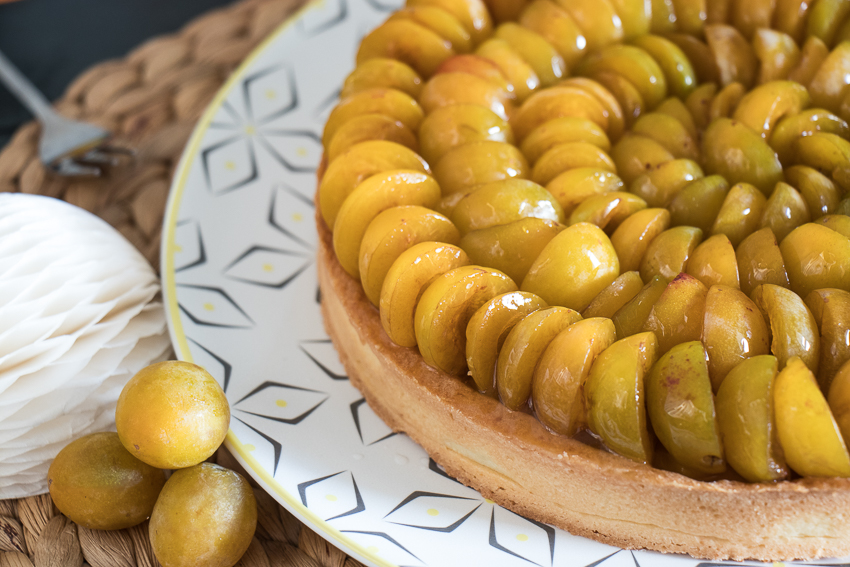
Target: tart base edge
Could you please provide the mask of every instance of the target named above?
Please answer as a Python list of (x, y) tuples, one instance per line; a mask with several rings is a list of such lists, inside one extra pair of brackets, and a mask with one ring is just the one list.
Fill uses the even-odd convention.
[(318, 242), (317, 263), (323, 321), (351, 381), (382, 420), (394, 430), (406, 433), (453, 477), (514, 512), (600, 542), (628, 549), (648, 549), (668, 553), (686, 553), (696, 558), (777, 561), (850, 555), (850, 479), (809, 479), (771, 484), (747, 484), (733, 481), (701, 482), (639, 464), (549, 432), (533, 416), (508, 410), (505, 406), (472, 390), (460, 380), (426, 365), (416, 350), (395, 345), (384, 332), (376, 309), (367, 299), (359, 282), (347, 275), (335, 258), (330, 231), (317, 213)]

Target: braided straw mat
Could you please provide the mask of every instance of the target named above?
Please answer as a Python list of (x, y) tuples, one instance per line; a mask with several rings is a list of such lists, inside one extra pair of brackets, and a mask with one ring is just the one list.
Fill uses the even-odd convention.
[[(98, 64), (76, 79), (55, 107), (66, 116), (98, 124), (116, 133), (116, 143), (137, 149), (135, 163), (96, 179), (66, 179), (49, 176), (38, 159), (39, 126), (33, 122), (22, 127), (0, 153), (0, 191), (42, 194), (66, 200), (105, 219), (135, 245), (158, 270), (161, 227), (173, 170), (196, 122), (226, 78), (254, 47), (302, 4), (305, 0), (246, 0), (199, 17), (176, 34), (156, 38), (135, 49), (126, 58)], [(0, 567), (154, 567), (159, 565), (151, 551), (146, 522), (131, 529), (110, 532), (94, 531), (75, 525), (57, 511), (48, 494), (17, 500), (0, 500)], [(348, 557), (302, 524), (255, 484), (259, 515), (256, 536), (238, 567), (360, 567), (360, 563)], [(223, 447), (211, 459), (250, 478)]]

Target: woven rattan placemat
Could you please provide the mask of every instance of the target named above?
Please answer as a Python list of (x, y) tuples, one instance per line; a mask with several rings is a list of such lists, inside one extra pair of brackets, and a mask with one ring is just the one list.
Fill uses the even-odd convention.
[[(176, 34), (151, 39), (124, 58), (97, 64), (76, 79), (56, 106), (64, 115), (98, 124), (116, 133), (118, 143), (137, 149), (135, 163), (98, 179), (66, 179), (49, 176), (37, 158), (39, 127), (33, 122), (22, 127), (0, 153), (0, 191), (40, 194), (64, 199), (105, 219), (135, 245), (158, 270), (160, 234), (172, 173), (197, 119), (231, 72), (265, 36), (296, 10), (306, 0), (244, 0), (229, 7), (202, 15)], [(109, 532), (93, 531), (75, 525), (57, 512), (48, 494), (19, 500), (0, 500), (0, 567), (150, 567), (159, 565), (150, 549), (146, 522), (131, 529)], [(303, 526), (270, 496), (255, 486), (259, 515), (256, 537), (239, 565), (245, 567), (356, 567), (361, 565)], [(223, 448), (213, 457), (218, 463), (241, 472), (250, 478)]]

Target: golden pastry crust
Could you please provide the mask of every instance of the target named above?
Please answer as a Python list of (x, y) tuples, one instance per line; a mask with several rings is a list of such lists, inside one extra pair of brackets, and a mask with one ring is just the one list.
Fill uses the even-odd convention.
[(569, 438), (552, 434), (534, 416), (511, 411), (495, 400), (479, 394), (458, 379), (426, 365), (416, 349), (395, 346), (382, 329), (377, 309), (368, 301), (359, 282), (347, 275), (334, 257), (331, 232), (317, 214), (319, 245), (317, 264), (325, 326), (352, 381), (380, 417), (396, 431), (405, 432), (453, 476), (498, 503), (518, 513), (601, 542), (625, 548), (643, 548), (709, 559), (787, 560), (850, 555), (850, 479), (805, 479), (768, 484), (752, 484), (730, 481), (702, 482), (636, 463)]

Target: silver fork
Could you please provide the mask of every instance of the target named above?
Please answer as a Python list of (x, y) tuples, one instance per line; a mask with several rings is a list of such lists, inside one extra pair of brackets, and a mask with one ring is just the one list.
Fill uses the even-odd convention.
[(110, 145), (108, 141), (111, 136), (109, 131), (87, 123), (67, 119), (55, 112), (49, 102), (39, 90), (0, 52), (0, 79), (19, 100), (29, 109), (42, 125), (42, 133), (39, 149), (39, 155), (42, 162), (59, 175), (72, 176), (100, 176), (103, 166), (113, 166), (119, 163), (118, 154), (132, 155), (131, 150)]

